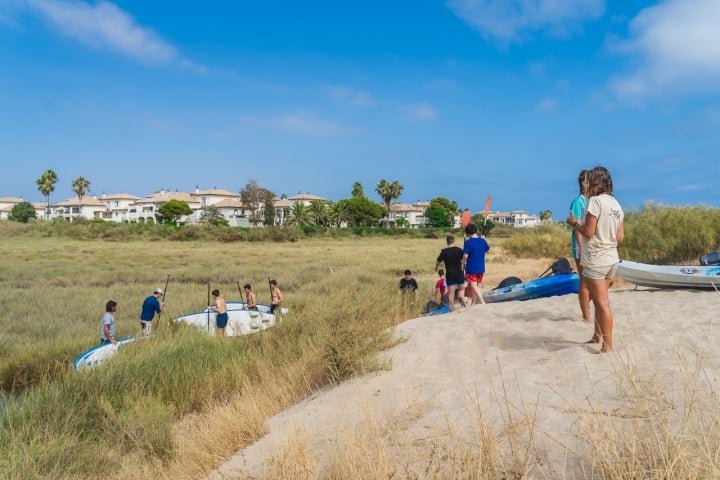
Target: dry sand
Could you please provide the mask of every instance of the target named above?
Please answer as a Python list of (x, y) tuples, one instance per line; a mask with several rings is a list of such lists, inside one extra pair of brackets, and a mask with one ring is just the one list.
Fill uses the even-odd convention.
[(368, 375), (325, 390), (275, 416), (269, 422), (269, 434), (234, 456), (209, 477), (213, 479), (257, 478), (268, 473), (268, 465), (289, 445), (306, 442), (313, 453), (316, 468), (320, 468), (371, 425), (387, 445), (386, 456), (412, 470), (413, 459), (422, 460), (443, 442), (459, 445), (477, 438), (484, 420), (507, 452), (513, 439), (532, 445), (532, 457), (523, 461), (529, 468), (529, 478), (590, 478), (592, 468), (586, 435), (594, 417), (616, 422), (641, 416), (644, 402), (664, 403), (670, 413), (678, 408), (687, 392), (687, 379), (706, 378), (718, 391), (720, 362), (720, 295), (714, 291), (685, 291), (646, 289), (622, 286), (609, 294), (615, 316), (614, 353), (596, 355), (597, 345), (585, 346), (592, 333), (580, 319), (576, 295), (526, 301), (481, 305), (444, 315), (417, 318), (400, 324), (395, 331), (406, 340), (385, 354), (390, 361), (391, 369)]

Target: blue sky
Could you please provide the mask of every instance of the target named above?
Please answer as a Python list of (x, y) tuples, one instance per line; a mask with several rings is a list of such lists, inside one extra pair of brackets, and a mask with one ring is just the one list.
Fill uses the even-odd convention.
[(48, 168), (60, 176), (51, 202), (72, 198), (71, 181), (80, 175), (91, 181), (91, 194), (128, 192), (142, 197), (158, 190), (224, 189), (237, 192), (251, 179), (279, 194), (312, 193), (334, 201), (349, 197), (354, 182), (360, 181), (369, 197), (380, 200), (374, 189), (379, 179), (397, 180), (405, 186), (399, 201), (408, 203), (443, 196), (474, 212), (482, 211), (486, 195), (493, 195), (492, 210), (553, 211), (554, 218), (563, 218), (577, 190), (577, 174), (581, 169), (604, 164), (613, 174), (616, 196), (625, 208), (641, 208), (645, 202), (718, 205), (720, 158), (720, 0), (611, 1), (595, 0), (429, 0), (177, 1), (0, 0), (0, 195), (42, 201), (34, 181)]

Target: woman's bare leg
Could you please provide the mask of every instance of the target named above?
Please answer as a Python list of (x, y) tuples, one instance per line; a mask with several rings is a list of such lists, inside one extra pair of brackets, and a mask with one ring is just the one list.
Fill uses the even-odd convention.
[(595, 310), (595, 332), (592, 339), (602, 344), (600, 352), (607, 352), (612, 351), (613, 346), (612, 341), (613, 320), (613, 315), (610, 307), (608, 291), (610, 283), (610, 279), (602, 279), (598, 280), (585, 278)]
[(578, 298), (582, 316), (584, 321), (589, 324), (593, 323), (591, 314), (590, 301), (591, 301), (589, 288), (587, 284), (587, 279), (582, 274), (583, 268), (576, 260), (576, 265), (580, 279), (580, 284), (578, 294)]

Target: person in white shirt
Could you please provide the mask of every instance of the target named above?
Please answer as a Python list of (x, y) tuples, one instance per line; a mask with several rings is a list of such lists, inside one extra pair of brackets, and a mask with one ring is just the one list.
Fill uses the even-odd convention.
[(612, 332), (614, 319), (609, 300), (609, 288), (616, 273), (619, 260), (617, 245), (624, 240), (623, 211), (619, 203), (613, 196), (613, 185), (611, 175), (605, 167), (598, 166), (588, 172), (588, 201), (584, 221), (570, 214), (566, 221), (582, 235), (581, 258), (582, 274), (588, 286), (595, 311), (594, 333), (592, 339), (587, 343), (599, 343), (601, 354), (613, 350)]

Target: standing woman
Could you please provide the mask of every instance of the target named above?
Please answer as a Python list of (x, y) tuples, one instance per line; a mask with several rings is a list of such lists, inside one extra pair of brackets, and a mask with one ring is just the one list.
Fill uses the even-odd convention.
[(566, 218), (569, 224), (582, 235), (581, 262), (583, 269), (582, 274), (587, 284), (595, 310), (595, 329), (592, 339), (587, 343), (599, 343), (601, 347), (600, 352), (610, 352), (613, 348), (612, 342), (613, 314), (610, 306), (608, 290), (616, 273), (619, 260), (616, 246), (624, 240), (623, 213), (621, 206), (613, 196), (613, 185), (611, 175), (605, 167), (599, 166), (587, 172), (588, 184), (587, 192), (588, 200), (584, 222), (571, 214)]

